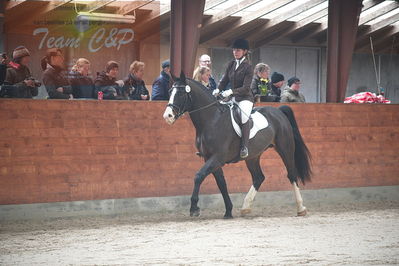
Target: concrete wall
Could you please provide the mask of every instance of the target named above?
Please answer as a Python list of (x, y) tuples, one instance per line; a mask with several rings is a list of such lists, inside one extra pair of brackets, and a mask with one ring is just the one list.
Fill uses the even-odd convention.
[[(325, 102), (326, 96), (326, 73), (327, 69), (326, 48), (277, 46), (265, 46), (254, 50), (251, 57), (252, 64), (255, 65), (260, 62), (266, 62), (271, 68), (271, 72), (276, 71), (284, 74), (286, 81), (291, 77), (295, 75), (301, 79), (301, 90), (308, 102)], [(346, 95), (350, 96), (355, 93), (359, 92), (359, 88), (364, 88), (368, 91), (375, 92), (377, 87), (375, 72), (371, 54), (354, 54), (347, 89)], [(381, 63), (381, 86), (385, 89), (387, 97), (394, 103), (399, 103), (399, 75), (397, 75), (399, 68), (399, 55), (376, 55), (377, 71)], [(212, 51), (214, 75), (218, 81), (223, 74), (227, 64), (232, 58), (231, 48), (213, 48)]]
[[(113, 101), (24, 100), (0, 99), (0, 204), (18, 204), (126, 198), (191, 195), (194, 175), (204, 163), (195, 154), (194, 140), (195, 132), (188, 115), (183, 117), (172, 126), (168, 126), (161, 117), (167, 102)], [(313, 181), (306, 185), (307, 189), (371, 186), (384, 186), (399, 185), (399, 105), (296, 104), (292, 104), (302, 134), (313, 156)], [(291, 190), (283, 163), (274, 150), (269, 150), (262, 155), (261, 163), (267, 179), (261, 187), (261, 191)], [(230, 193), (246, 192), (251, 185), (251, 178), (244, 162), (225, 166), (225, 173)], [(200, 191), (205, 194), (219, 193), (213, 177), (207, 177)]]

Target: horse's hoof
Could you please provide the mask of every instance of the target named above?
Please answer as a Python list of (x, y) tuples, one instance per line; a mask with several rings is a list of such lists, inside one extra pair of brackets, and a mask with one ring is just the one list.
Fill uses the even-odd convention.
[(305, 209), (302, 211), (297, 213), (297, 216), (306, 216), (307, 214), (307, 209)]
[(233, 219), (233, 218), (232, 214), (225, 214), (223, 218), (224, 219)]
[(193, 217), (199, 217), (200, 215), (200, 210), (198, 207), (198, 209), (191, 211), (190, 212), (190, 216)]
[(241, 211), (240, 211), (242, 216), (244, 216), (251, 213), (251, 209), (241, 209)]

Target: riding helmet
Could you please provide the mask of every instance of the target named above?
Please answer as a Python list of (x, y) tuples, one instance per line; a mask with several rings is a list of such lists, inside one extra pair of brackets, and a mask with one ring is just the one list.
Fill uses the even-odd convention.
[(234, 49), (238, 49), (249, 50), (249, 42), (245, 39), (237, 39), (233, 42), (232, 47)]

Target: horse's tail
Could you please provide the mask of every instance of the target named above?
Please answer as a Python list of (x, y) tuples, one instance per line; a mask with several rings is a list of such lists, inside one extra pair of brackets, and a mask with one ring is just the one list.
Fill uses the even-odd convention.
[(294, 114), (290, 106), (284, 105), (279, 107), (279, 108), (285, 115), (288, 119), (292, 127), (294, 137), (295, 145), (295, 151), (294, 155), (295, 161), (295, 165), (299, 176), (303, 184), (305, 184), (305, 181), (310, 181), (312, 172), (311, 169), (311, 155), (309, 150), (304, 142), (299, 130)]

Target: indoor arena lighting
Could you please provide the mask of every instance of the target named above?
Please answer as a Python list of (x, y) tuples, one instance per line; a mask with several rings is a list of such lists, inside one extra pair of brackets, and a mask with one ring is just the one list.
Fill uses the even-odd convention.
[(102, 22), (123, 23), (131, 24), (135, 22), (135, 16), (133, 15), (126, 15), (108, 14), (104, 13), (84, 12), (78, 12), (78, 17), (77, 15), (78, 20), (85, 20)]

